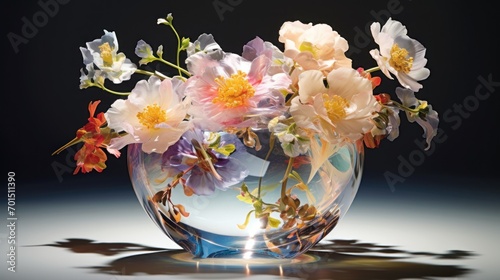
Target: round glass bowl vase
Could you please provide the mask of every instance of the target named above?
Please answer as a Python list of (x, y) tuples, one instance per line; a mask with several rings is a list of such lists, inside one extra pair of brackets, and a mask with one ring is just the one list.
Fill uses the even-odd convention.
[[(355, 197), (362, 177), (363, 161), (363, 151), (355, 143), (345, 142), (332, 146), (316, 146), (322, 148), (313, 155), (299, 156), (290, 160), (279, 144), (273, 144), (269, 132), (259, 134), (260, 149), (245, 147), (244, 152), (233, 158), (232, 154), (218, 159), (215, 152), (202, 143), (192, 142), (194, 146), (184, 145), (183, 149), (171, 147), (164, 153), (143, 153), (140, 144), (129, 145), (127, 153), (129, 173), (134, 190), (143, 208), (156, 225), (174, 242), (192, 254), (194, 258), (238, 258), (242, 259), (265, 258), (294, 258), (306, 252), (325, 237), (345, 214)], [(207, 165), (202, 158), (207, 157), (214, 163)], [(218, 177), (232, 176), (231, 181)], [(228, 163), (227, 158), (233, 159), (232, 164)]]

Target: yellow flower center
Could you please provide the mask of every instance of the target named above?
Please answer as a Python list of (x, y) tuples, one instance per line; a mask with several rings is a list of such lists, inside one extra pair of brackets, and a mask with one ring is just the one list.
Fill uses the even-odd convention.
[(246, 104), (247, 100), (254, 96), (255, 90), (252, 85), (248, 82), (246, 73), (239, 71), (237, 73), (233, 74), (228, 78), (219, 77), (214, 80), (219, 86), (218, 90), (217, 95), (212, 101), (214, 103), (218, 103), (222, 104), (227, 108), (233, 108), (241, 106)]
[(144, 126), (149, 129), (157, 129), (156, 126), (157, 125), (166, 121), (167, 120), (166, 111), (162, 109), (159, 105), (155, 104), (152, 105), (148, 106), (143, 110), (144, 111), (137, 113), (137, 117), (140, 123)]
[(349, 106), (349, 102), (344, 98), (340, 96), (336, 95), (330, 96), (327, 94), (323, 94), (324, 105), (326, 109), (327, 113), (328, 116), (331, 121), (334, 122), (341, 120), (345, 118), (347, 114), (345, 109)]
[(112, 66), (113, 62), (112, 55), (112, 51), (110, 46), (108, 42), (105, 43), (99, 46), (100, 51), (100, 55), (103, 60), (104, 66), (108, 66), (108, 67)]
[(391, 59), (390, 57), (389, 63), (392, 67), (398, 71), (398, 72), (409, 73), (412, 67), (414, 59), (413, 57), (408, 57), (409, 52), (405, 48), (401, 48), (397, 45), (399, 44), (394, 44), (391, 49)]
[(314, 58), (318, 58), (317, 57), (318, 48), (311, 43), (309, 42), (302, 42), (300, 46), (299, 45), (299, 50), (302, 52), (310, 52), (313, 56)]

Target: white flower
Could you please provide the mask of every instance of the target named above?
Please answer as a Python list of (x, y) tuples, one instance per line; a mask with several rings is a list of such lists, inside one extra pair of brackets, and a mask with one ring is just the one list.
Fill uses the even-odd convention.
[(395, 76), (401, 85), (416, 92), (423, 86), (417, 82), (426, 79), (430, 73), (429, 69), (425, 68), (427, 61), (425, 57), (425, 47), (417, 41), (407, 36), (407, 29), (400, 22), (389, 19), (381, 29), (380, 23), (376, 22), (371, 25), (371, 29), (372, 35), (375, 41), (379, 46), (379, 50), (375, 49), (370, 51), (371, 56), (375, 59), (382, 72), (389, 78), (392, 79), (391, 73)]
[(88, 64), (85, 69), (84, 71), (83, 67), (80, 71), (81, 72), (80, 81), (80, 89), (84, 89), (89, 87), (94, 85), (95, 84), (103, 85), (105, 77), (103, 75), (102, 71), (98, 70), (95, 70), (92, 64)]
[(212, 34), (210, 34), (202, 33), (195, 42), (190, 43), (187, 49), (186, 50), (188, 58), (196, 53), (201, 51), (205, 53), (210, 53), (223, 51), (222, 50), (220, 46), (215, 40)]
[(310, 140), (304, 131), (297, 127), (295, 123), (290, 124), (288, 120), (283, 116), (279, 116), (281, 117), (276, 117), (269, 122), (268, 127), (269, 131), (275, 134), (280, 142), (283, 149), (284, 153), (290, 157), (296, 157), (300, 155), (306, 154), (309, 149), (310, 145)]
[(157, 20), (157, 24), (159, 25), (161, 24), (170, 25), (172, 24), (173, 18), (172, 13), (170, 13), (166, 16), (168, 17), (162, 18), (158, 18)]
[(104, 35), (100, 38), (86, 44), (87, 48), (80, 48), (81, 51), (84, 58), (84, 64), (92, 63), (100, 69), (106, 77), (114, 83), (117, 84), (130, 79), (131, 75), (136, 71), (137, 67), (122, 53), (118, 53), (118, 43), (115, 32), (109, 32), (104, 29)]
[(158, 26), (160, 24), (168, 24), (167, 20), (163, 18), (158, 18), (157, 21)]
[(148, 63), (154, 61), (156, 58), (153, 53), (152, 47), (147, 43), (143, 40), (139, 40), (136, 46), (135, 50), (135, 54), (142, 59), (139, 61), (139, 65), (143, 65)]
[(319, 71), (315, 70), (304, 71), (299, 78), (299, 96), (294, 98), (291, 105), (290, 112), (296, 122), (298, 127), (318, 133), (328, 141), (334, 143), (342, 139), (348, 138), (353, 141), (360, 139), (364, 134), (372, 129), (374, 125), (372, 121), (373, 113), (378, 111), (380, 106), (373, 95), (371, 81), (360, 76), (356, 70), (347, 68), (341, 68), (333, 70), (327, 77), (326, 80), (328, 86), (325, 86), (323, 74)]
[(125, 136), (112, 139), (110, 146), (111, 148), (120, 149), (129, 144), (138, 143), (142, 143), (142, 150), (147, 153), (155, 152), (162, 153), (168, 149), (168, 147), (177, 142), (183, 133), (190, 128), (190, 123), (184, 120), (187, 112), (187, 101), (182, 101), (181, 97), (176, 91), (177, 88), (183, 88), (176, 85), (183, 82), (176, 79), (166, 79), (162, 81), (158, 78), (153, 76), (146, 80), (139, 81), (126, 100), (118, 100), (113, 103), (105, 115), (109, 127), (118, 132), (127, 132)]

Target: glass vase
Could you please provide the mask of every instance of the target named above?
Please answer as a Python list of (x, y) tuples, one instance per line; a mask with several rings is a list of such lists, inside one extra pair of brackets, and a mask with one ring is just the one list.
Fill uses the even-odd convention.
[[(192, 157), (177, 155), (179, 148), (172, 147), (164, 153), (143, 153), (140, 144), (129, 145), (127, 153), (129, 173), (134, 190), (143, 208), (156, 225), (174, 242), (197, 258), (238, 258), (242, 259), (265, 258), (294, 258), (304, 253), (324, 238), (337, 224), (349, 208), (357, 192), (361, 180), (363, 165), (363, 155), (362, 146), (348, 141), (340, 142), (334, 145), (326, 144), (320, 139), (316, 139), (318, 145), (313, 145), (321, 150), (315, 154), (308, 153), (291, 159), (285, 154), (281, 146), (267, 130), (256, 133), (256, 147), (246, 147), (233, 161), (243, 167), (244, 173), (233, 185), (221, 187), (215, 180), (197, 180), (204, 186), (186, 186), (200, 172), (209, 172), (223, 176), (227, 174), (217, 163), (213, 164), (214, 170), (207, 167), (194, 169), (194, 165), (202, 163), (200, 148), (211, 154), (203, 143), (191, 147)], [(172, 172), (173, 161), (186, 166), (178, 172)], [(233, 170), (241, 171), (233, 166)]]

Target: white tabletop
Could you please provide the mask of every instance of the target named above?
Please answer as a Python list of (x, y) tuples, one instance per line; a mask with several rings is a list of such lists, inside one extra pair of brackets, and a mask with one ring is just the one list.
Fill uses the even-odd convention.
[(498, 215), (500, 208), (494, 195), (485, 193), (470, 195), (463, 185), (454, 192), (444, 193), (442, 188), (437, 193), (429, 193), (430, 186), (422, 186), (407, 184), (392, 192), (377, 191), (377, 182), (364, 181), (350, 210), (337, 226), (315, 249), (295, 260), (240, 263), (228, 260), (194, 260), (166, 237), (152, 222), (140, 206), (131, 188), (125, 184), (122, 192), (109, 192), (104, 185), (101, 192), (97, 192), (100, 186), (87, 190), (80, 188), (69, 189), (62, 193), (41, 185), (46, 192), (42, 199), (36, 200), (37, 194), (18, 194), (17, 199), (14, 234), (3, 224), (1, 231), (1, 253), (9, 252), (9, 237), (13, 234), (16, 241), (15, 273), (8, 271), (9, 263), (3, 262), (0, 272), (1, 279), (100, 279), (104, 280), (121, 279), (354, 279), (497, 279), (499, 271), (500, 225)]

